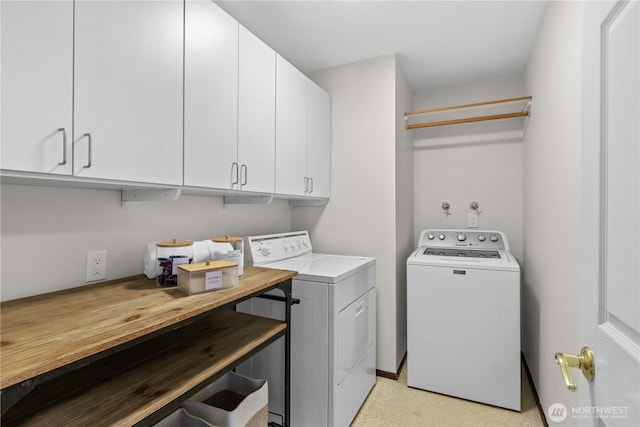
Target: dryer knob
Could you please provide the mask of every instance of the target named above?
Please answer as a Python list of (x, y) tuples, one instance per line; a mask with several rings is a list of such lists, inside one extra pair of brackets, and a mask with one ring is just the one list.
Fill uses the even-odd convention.
[(438, 238), (441, 240), (444, 240), (445, 239), (445, 235), (443, 234), (439, 234)]
[(465, 241), (466, 240), (466, 236), (462, 233), (459, 233), (457, 236), (457, 240), (461, 242)]
[(498, 237), (498, 236), (494, 234), (494, 236), (493, 234), (490, 238), (490, 240), (493, 242), (497, 242), (499, 238)]
[(268, 248), (264, 247), (263, 246), (260, 250), (260, 252), (261, 252), (263, 256), (268, 256), (270, 254), (270, 250)]

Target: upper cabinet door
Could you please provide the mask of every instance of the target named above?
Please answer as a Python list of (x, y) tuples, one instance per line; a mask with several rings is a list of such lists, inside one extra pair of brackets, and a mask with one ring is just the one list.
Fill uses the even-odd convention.
[(1, 169), (71, 175), (72, 168), (71, 147), (72, 128), (73, 1), (40, 2), (3, 0), (0, 4), (1, 10), (1, 50), (2, 54), (1, 69)]
[(239, 38), (238, 135), (238, 161), (240, 165), (239, 178), (241, 190), (269, 193), (274, 193), (275, 161), (275, 83), (276, 55), (274, 51), (242, 26), (240, 26)]
[(330, 198), (330, 192), (331, 137), (331, 101), (328, 93), (311, 81), (308, 81), (308, 108), (307, 112), (308, 116), (307, 137), (307, 174), (311, 181), (308, 188), (307, 195), (314, 197)]
[(308, 78), (278, 54), (276, 66), (276, 193), (290, 195), (304, 195), (308, 186), (308, 179), (306, 174), (307, 116), (307, 88)]
[(238, 179), (239, 168), (237, 164), (238, 110), (238, 23), (210, 0), (187, 0), (185, 12), (185, 94), (184, 185), (214, 188), (238, 188), (234, 184)]
[(148, 1), (80, 1), (75, 3), (74, 174), (78, 176), (177, 185), (183, 183), (183, 0)]

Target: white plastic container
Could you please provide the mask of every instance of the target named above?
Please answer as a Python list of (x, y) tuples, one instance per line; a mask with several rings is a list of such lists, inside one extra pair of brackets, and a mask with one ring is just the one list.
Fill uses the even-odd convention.
[(184, 408), (180, 408), (169, 415), (154, 425), (154, 427), (216, 427), (216, 426), (188, 413)]
[(235, 427), (239, 426), (252, 427), (266, 427), (268, 423), (268, 384), (266, 379), (252, 379), (230, 372), (205, 388), (188, 400), (182, 403), (182, 407), (190, 414), (216, 426)]
[(237, 286), (239, 282), (237, 264), (223, 260), (217, 261), (208, 261), (201, 263), (181, 265), (178, 266), (178, 289), (189, 295), (197, 294), (216, 290), (232, 288)]
[(244, 260), (244, 239), (241, 237), (234, 237), (227, 235), (223, 237), (215, 237), (211, 239), (213, 242), (220, 243), (227, 243), (234, 247), (232, 251), (227, 252), (226, 259), (231, 262), (234, 262), (238, 264), (238, 275), (241, 276), (243, 275)]

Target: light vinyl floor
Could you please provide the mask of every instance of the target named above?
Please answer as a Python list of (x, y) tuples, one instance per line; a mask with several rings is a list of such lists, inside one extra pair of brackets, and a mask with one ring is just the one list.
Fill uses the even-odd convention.
[(351, 427), (404, 427), (453, 426), (457, 427), (496, 426), (527, 426), (544, 427), (545, 423), (541, 418), (530, 383), (523, 366), (521, 370), (522, 403), (520, 412), (496, 407), (413, 388), (407, 386), (407, 371), (405, 362), (398, 381), (378, 376), (376, 383), (353, 422)]

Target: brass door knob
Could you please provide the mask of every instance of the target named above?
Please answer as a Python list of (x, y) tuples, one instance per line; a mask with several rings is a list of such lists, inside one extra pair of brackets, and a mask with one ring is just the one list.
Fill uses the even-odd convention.
[(595, 368), (593, 354), (589, 347), (584, 347), (582, 348), (579, 356), (565, 354), (563, 353), (556, 353), (555, 358), (556, 364), (560, 365), (565, 385), (570, 391), (575, 391), (577, 387), (572, 378), (569, 368), (579, 368), (585, 377), (590, 381), (592, 381), (595, 375)]

